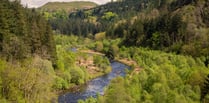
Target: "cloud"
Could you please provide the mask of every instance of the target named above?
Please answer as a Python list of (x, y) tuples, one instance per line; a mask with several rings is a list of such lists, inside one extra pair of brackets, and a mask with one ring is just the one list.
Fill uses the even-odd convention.
[(36, 8), (41, 6), (47, 3), (48, 2), (63, 2), (78, 1), (90, 1), (94, 2), (98, 4), (104, 4), (110, 1), (111, 0), (21, 0), (21, 4), (26, 5), (30, 8), (36, 7), (34, 8)]

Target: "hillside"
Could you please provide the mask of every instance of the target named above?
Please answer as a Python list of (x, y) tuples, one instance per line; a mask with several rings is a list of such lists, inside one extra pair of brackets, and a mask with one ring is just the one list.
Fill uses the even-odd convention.
[(2, 0), (0, 4), (0, 103), (47, 103), (54, 101), (55, 103), (57, 100), (57, 93), (62, 90), (71, 88), (73, 86), (80, 85), (86, 83), (90, 79), (103, 75), (110, 72), (111, 68), (108, 59), (98, 55), (88, 55), (88, 53), (79, 52), (75, 52), (69, 51), (69, 48), (72, 48), (76, 45), (85, 44), (83, 39), (78, 38), (73, 36), (69, 37), (65, 36), (55, 36), (50, 26), (47, 22), (43, 16), (38, 10), (25, 8), (20, 4), (20, 1), (16, 1)]
[(46, 11), (54, 11), (62, 9), (66, 11), (66, 12), (70, 12), (75, 11), (81, 9), (89, 9), (97, 6), (97, 4), (93, 2), (81, 1), (76, 1), (72, 2), (50, 2), (46, 4), (39, 8), (40, 9)]
[(208, 34), (209, 30), (208, 26), (209, 16), (208, 0), (182, 0), (151, 0), (147, 1), (139, 0), (125, 0), (123, 1), (110, 3), (103, 5), (87, 10), (80, 10), (76, 12), (70, 13), (70, 16), (66, 15), (68, 19), (64, 20), (56, 19), (50, 20), (50, 24), (52, 24), (52, 28), (64, 34), (73, 34), (78, 35), (89, 36), (89, 33), (93, 35), (100, 32), (106, 32), (106, 35), (111, 38), (124, 38), (124, 41), (122, 45), (131, 46), (139, 46), (148, 47), (153, 49), (162, 50), (169, 52), (174, 52), (178, 54), (183, 54), (195, 56), (197, 57), (204, 56), (208, 57), (209, 45), (209, 38)]
[[(91, 8), (87, 3), (75, 2), (70, 6), (65, 3), (59, 3), (60, 5), (53, 3), (48, 3), (50, 9), (29, 9), (21, 5), (19, 0), (1, 0), (0, 7), (0, 103), (47, 103), (51, 102), (56, 103), (72, 103), (68, 100), (76, 99), (80, 103), (209, 103), (209, 4), (208, 0), (120, 0)], [(76, 96), (69, 97), (71, 92), (80, 95), (78, 99)], [(61, 95), (67, 99), (62, 102), (58, 99)], [(128, 66), (118, 65), (119, 61)], [(83, 96), (91, 97), (83, 101)], [(100, 81), (92, 83), (95, 79)], [(118, 76), (122, 73), (122, 77)], [(86, 90), (90, 92), (82, 91)], [(94, 95), (91, 95), (93, 91)]]
[(12, 2), (8, 0), (1, 0), (0, 7), (0, 68), (0, 102), (3, 103), (18, 102), (16, 103), (24, 102), (31, 103), (49, 101), (53, 98), (54, 93), (51, 88), (54, 80), (49, 78), (56, 75), (53, 72), (53, 68), (56, 64), (56, 51), (55, 44), (51, 27), (47, 22), (37, 11), (33, 9), (29, 9), (22, 7), (19, 1), (14, 1)]

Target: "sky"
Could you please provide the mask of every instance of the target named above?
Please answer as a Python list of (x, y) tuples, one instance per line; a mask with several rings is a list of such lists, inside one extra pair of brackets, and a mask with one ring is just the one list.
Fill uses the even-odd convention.
[(36, 7), (34, 8), (36, 8), (41, 6), (47, 3), (48, 2), (63, 2), (78, 1), (90, 1), (94, 2), (98, 4), (104, 4), (112, 0), (21, 0), (21, 4), (26, 5), (30, 8)]

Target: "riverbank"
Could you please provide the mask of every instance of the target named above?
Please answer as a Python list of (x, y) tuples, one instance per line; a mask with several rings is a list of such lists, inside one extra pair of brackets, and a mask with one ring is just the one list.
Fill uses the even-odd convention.
[[(134, 68), (134, 69), (130, 76), (131, 76), (131, 78), (134, 73), (137, 74), (140, 72), (141, 68), (141, 67), (137, 65), (136, 61), (135, 61), (131, 59), (131, 60), (127, 58), (119, 58), (121, 57), (117, 58), (116, 57), (115, 61), (119, 62), (131, 67), (132, 65)], [(104, 56), (106, 55), (103, 53), (92, 50), (80, 50), (80, 52), (92, 54)]]
[(131, 60), (127, 58), (116, 58), (115, 60), (118, 62), (125, 64), (131, 67), (133, 67), (134, 70), (131, 72), (130, 76), (131, 78), (133, 74), (138, 74), (140, 72), (141, 68), (141, 67), (137, 65), (136, 61), (135, 61), (131, 59)]
[[(128, 67), (128, 66), (119, 62), (113, 61), (115, 62), (111, 62), (111, 67), (113, 68), (111, 72), (106, 75), (101, 76), (91, 80), (82, 87), (79, 87), (75, 88), (79, 91), (70, 92), (66, 92), (61, 95), (60, 96), (58, 100), (59, 103), (77, 103), (78, 100), (84, 100), (90, 97), (94, 97), (95, 98), (99, 95), (97, 94), (104, 95), (105, 86), (106, 88), (109, 85), (110, 81), (116, 77), (120, 76), (124, 77), (126, 74), (126, 70)], [(119, 71), (121, 72), (118, 72)]]
[(86, 50), (78, 50), (79, 53), (83, 54), (87, 54), (86, 57), (79, 56), (77, 62), (76, 60), (76, 65), (82, 67), (84, 67), (87, 71), (89, 73), (90, 79), (94, 79), (95, 78), (109, 73), (110, 71), (111, 73), (111, 67), (109, 66), (110, 64), (109, 60), (104, 56), (106, 55), (100, 52), (97, 52), (93, 50), (88, 49)]
[[(71, 87), (65, 90), (63, 90), (58, 94), (61, 94), (69, 92), (73, 92), (82, 91), (82, 88), (85, 87), (86, 84), (90, 81), (96, 78), (100, 77), (109, 73), (110, 71), (111, 73), (111, 69), (110, 68), (109, 72), (103, 72), (102, 73), (101, 68), (100, 68), (96, 65), (94, 59), (94, 55), (99, 56), (105, 57), (104, 56), (106, 55), (104, 54), (103, 53), (92, 50), (78, 50), (77, 53), (79, 53), (87, 55), (87, 56), (80, 55), (76, 61), (76, 65), (80, 67), (83, 67), (87, 72), (89, 76), (89, 78), (85, 83), (77, 85), (69, 86)], [(132, 75), (137, 74), (140, 72), (141, 68), (137, 65), (136, 61), (126, 58), (117, 58), (113, 61), (119, 62), (126, 65), (130, 67), (133, 67), (133, 71), (130, 73), (129, 77), (132, 77)], [(118, 74), (118, 71), (117, 72)]]
[(112, 69), (108, 60), (102, 53), (96, 52), (92, 50), (78, 50), (78, 49), (72, 52), (77, 55), (75, 57), (75, 63), (76, 67), (78, 67), (82, 69), (85, 73), (85, 76), (89, 79), (85, 79), (85, 81), (83, 83), (79, 84), (70, 84), (68, 87), (70, 88), (66, 88), (58, 91), (58, 95), (65, 94), (63, 93), (70, 92), (74, 92), (81, 91), (81, 89), (83, 86), (84, 88), (87, 83), (95, 78), (97, 78), (107, 74), (111, 72)]
[(92, 50), (79, 50), (79, 52), (91, 54), (103, 56), (105, 56), (105, 54), (103, 53)]

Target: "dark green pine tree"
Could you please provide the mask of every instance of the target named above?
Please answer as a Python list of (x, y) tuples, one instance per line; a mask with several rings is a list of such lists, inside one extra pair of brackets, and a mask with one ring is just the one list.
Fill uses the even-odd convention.
[(53, 36), (52, 30), (50, 26), (51, 25), (46, 24), (46, 30), (44, 36), (45, 34), (44, 39), (44, 44), (46, 45), (49, 56), (48, 60), (49, 59), (51, 61), (52, 61), (54, 68), (56, 64), (56, 58), (57, 60), (56, 54), (57, 56), (56, 51), (55, 42)]
[(41, 39), (39, 35), (40, 35), (39, 32), (37, 22), (33, 21), (31, 25), (31, 32), (30, 30), (31, 34), (30, 35), (31, 39), (30, 37), (31, 41), (31, 45), (30, 43), (31, 49), (31, 53), (34, 54), (36, 53), (37, 55), (41, 47), (41, 44), (40, 39)]
[(204, 101), (205, 96), (208, 94), (209, 90), (209, 75), (208, 75), (205, 80), (203, 87), (201, 90), (201, 101)]
[(0, 4), (0, 52), (4, 51), (3, 50), (3, 43), (5, 35), (5, 34), (9, 34), (9, 19), (6, 19), (10, 17), (9, 13), (10, 15), (10, 10), (8, 8), (9, 4), (8, 0), (2, 0)]
[(5, 0), (1, 0), (0, 7), (0, 53), (1, 57), (3, 57), (7, 60), (11, 61), (19, 59), (23, 59), (31, 56), (32, 55), (38, 55), (43, 58), (46, 59), (52, 60), (52, 58), (56, 58), (57, 57), (52, 55), (56, 55), (55, 51), (55, 45), (53, 42), (53, 34), (51, 29), (48, 25), (47, 23), (42, 16), (33, 9), (32, 10), (25, 8), (21, 6), (20, 1), (17, 0), (13, 1)]

